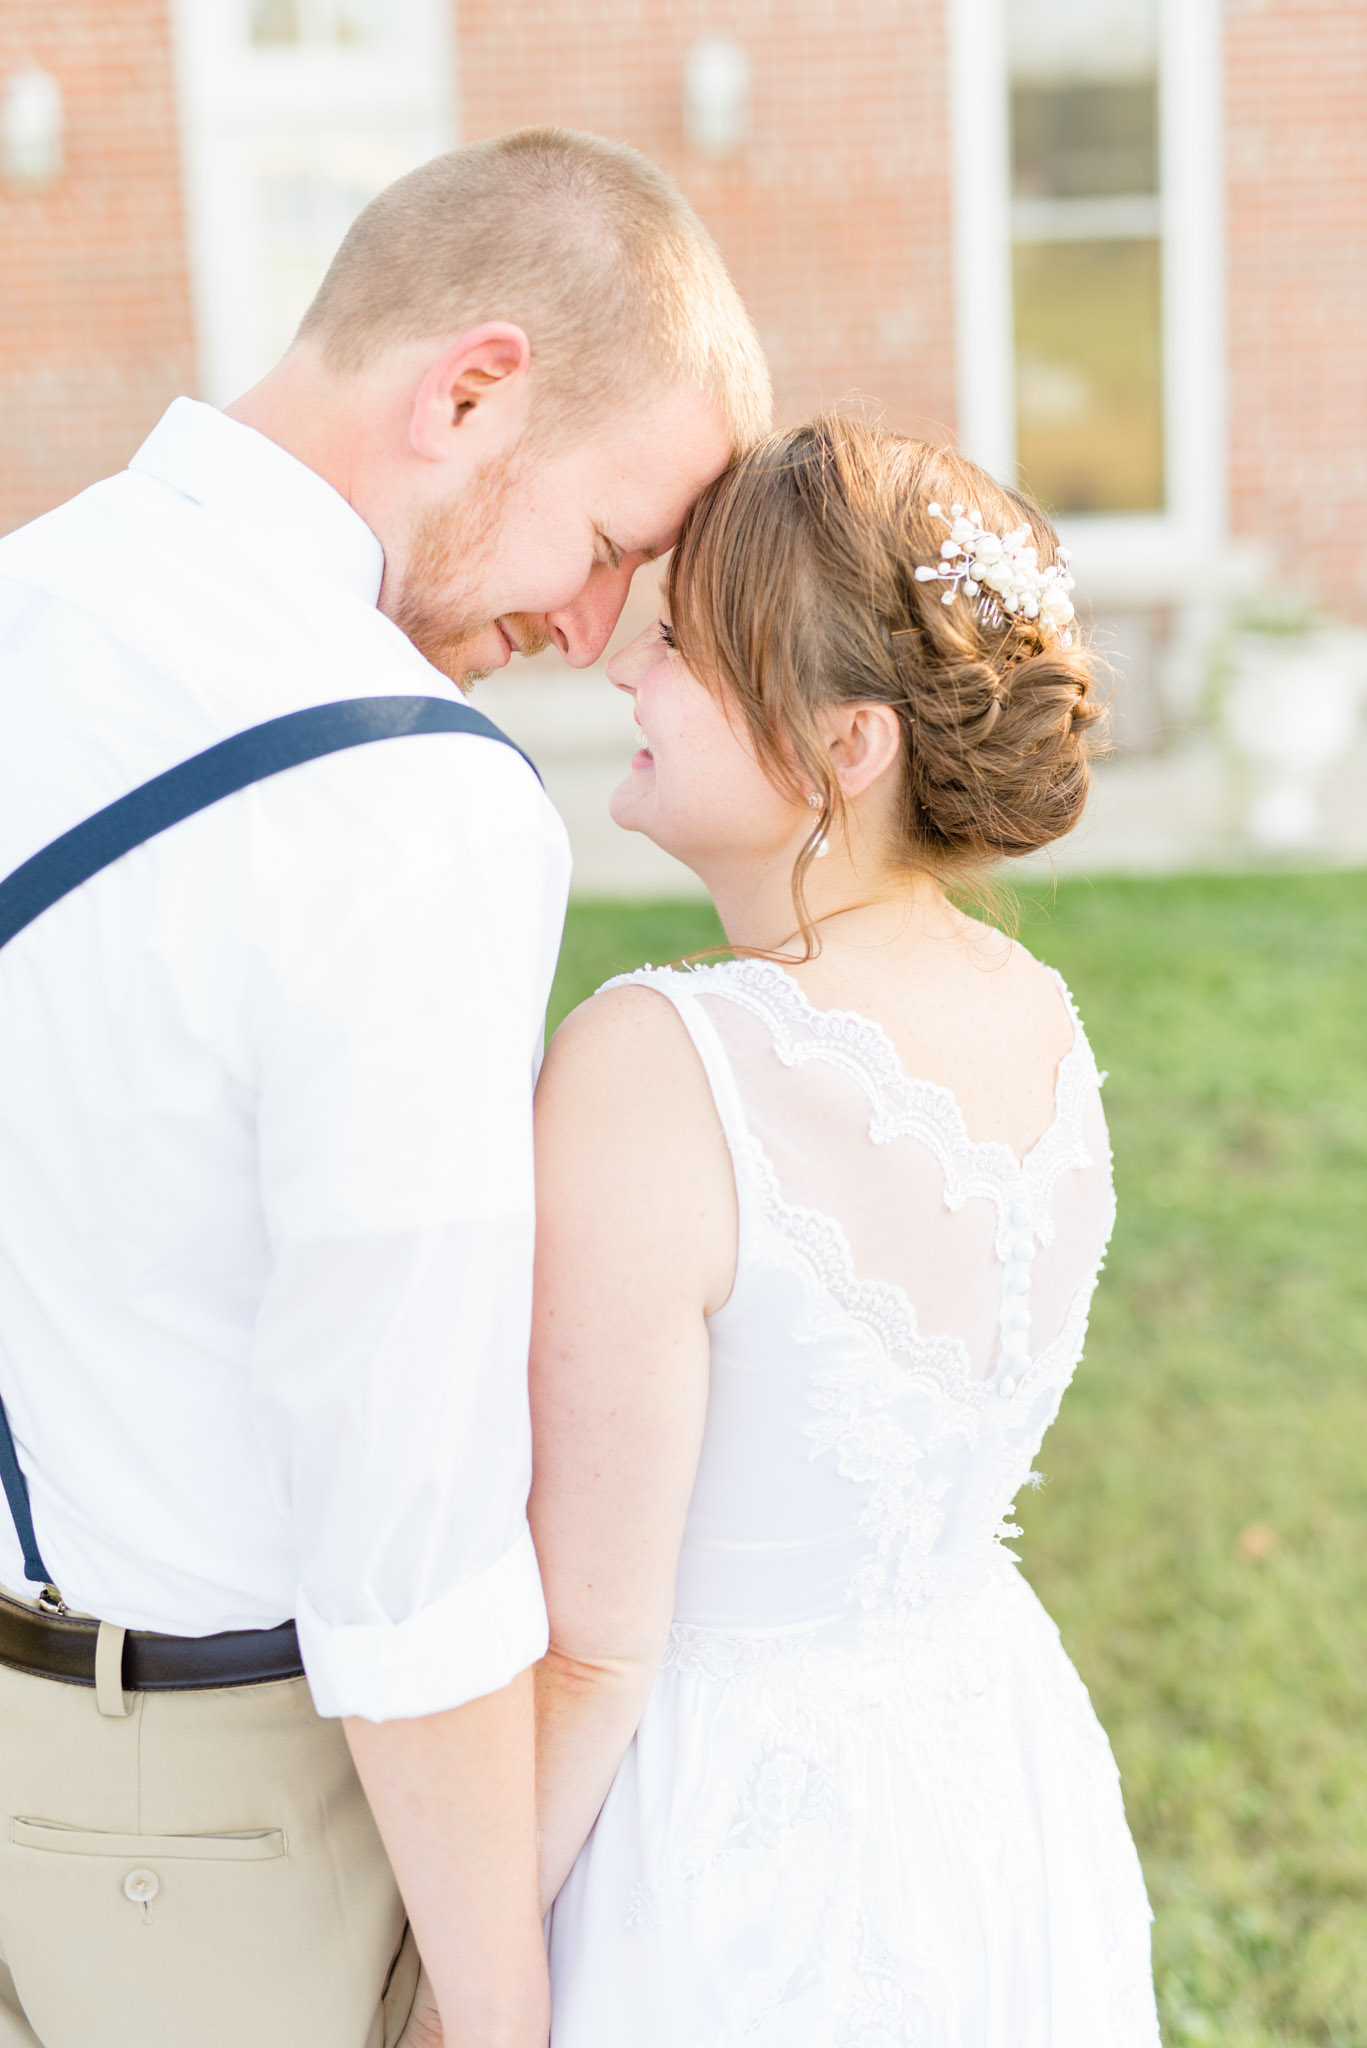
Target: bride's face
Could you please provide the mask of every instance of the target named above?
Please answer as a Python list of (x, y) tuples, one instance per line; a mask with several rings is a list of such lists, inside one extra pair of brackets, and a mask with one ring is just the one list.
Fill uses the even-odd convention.
[(627, 778), (614, 791), (609, 805), (614, 821), (624, 829), (639, 831), (702, 875), (738, 861), (791, 860), (811, 829), (811, 812), (774, 785), (758, 760), (743, 718), (696, 678), (674, 647), (665, 613), (608, 663), (608, 679), (632, 698), (641, 739)]

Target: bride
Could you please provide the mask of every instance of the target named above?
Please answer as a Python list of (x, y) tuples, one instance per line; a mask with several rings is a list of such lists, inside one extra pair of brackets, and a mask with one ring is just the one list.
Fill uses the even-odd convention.
[(1156, 2042), (1147, 1903), (1109, 1747), (1055, 1632), (1005, 1547), (1012, 1507), (1076, 1364), (1114, 1209), (1094, 1056), (1059, 977), (949, 901), (946, 886), (1067, 832), (1086, 798), (1086, 732), (1097, 716), (1085, 655), (1071, 643), (1067, 569), (1043, 516), (953, 453), (829, 418), (761, 444), (706, 492), (672, 561), (666, 613), (609, 670), (634, 701), (642, 739), (613, 815), (691, 865), (715, 898), (734, 958), (625, 976), (576, 1011), (554, 1039), (540, 1083), (534, 1524), (551, 1617), (551, 1648), (538, 1673), (540, 1811), (557, 2048), (1135, 2048)]

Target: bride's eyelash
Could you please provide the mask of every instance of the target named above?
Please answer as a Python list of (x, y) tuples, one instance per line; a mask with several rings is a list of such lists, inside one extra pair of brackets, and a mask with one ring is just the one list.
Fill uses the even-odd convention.
[(669, 649), (675, 649), (677, 645), (672, 628), (665, 620), (661, 619), (657, 622), (662, 641)]

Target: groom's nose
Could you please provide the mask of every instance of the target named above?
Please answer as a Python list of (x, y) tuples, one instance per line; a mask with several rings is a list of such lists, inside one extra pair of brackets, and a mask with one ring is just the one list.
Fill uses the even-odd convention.
[(608, 643), (620, 617), (635, 569), (645, 560), (645, 555), (624, 556), (618, 566), (596, 562), (583, 588), (570, 603), (545, 615), (545, 628), (570, 666), (578, 668), (587, 667), (598, 659)]

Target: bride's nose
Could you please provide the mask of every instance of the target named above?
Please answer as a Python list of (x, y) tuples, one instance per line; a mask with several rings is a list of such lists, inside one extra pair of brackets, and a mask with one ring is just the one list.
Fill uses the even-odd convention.
[(606, 665), (606, 674), (609, 681), (626, 693), (635, 696), (645, 663), (651, 629), (647, 629), (613, 655)]

